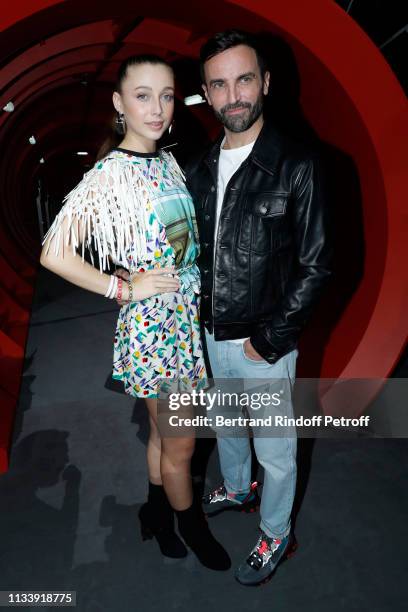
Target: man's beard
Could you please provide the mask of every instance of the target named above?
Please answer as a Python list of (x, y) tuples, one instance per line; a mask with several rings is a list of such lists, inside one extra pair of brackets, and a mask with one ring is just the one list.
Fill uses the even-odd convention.
[[(234, 104), (228, 104), (221, 108), (220, 111), (214, 111), (217, 118), (229, 131), (237, 133), (243, 132), (249, 129), (262, 114), (263, 106), (263, 93), (261, 91), (257, 99), (253, 105), (247, 102), (238, 102)], [(247, 109), (251, 112), (241, 115), (227, 115), (226, 112), (238, 108)]]

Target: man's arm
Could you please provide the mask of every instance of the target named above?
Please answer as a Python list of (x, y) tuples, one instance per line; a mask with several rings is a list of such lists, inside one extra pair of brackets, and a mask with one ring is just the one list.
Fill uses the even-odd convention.
[(296, 249), (297, 269), (295, 276), (289, 281), (284, 294), (274, 307), (267, 319), (263, 319), (250, 339), (253, 348), (269, 363), (274, 363), (281, 357), (295, 347), (299, 336), (315, 304), (330, 273), (330, 263), (332, 251), (328, 225), (328, 212), (323, 185), (323, 180), (320, 162), (315, 158), (305, 162), (298, 176), (294, 188), (293, 219), (294, 244)]

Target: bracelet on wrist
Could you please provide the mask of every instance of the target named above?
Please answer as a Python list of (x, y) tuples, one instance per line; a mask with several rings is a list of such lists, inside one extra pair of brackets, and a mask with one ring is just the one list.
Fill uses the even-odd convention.
[(129, 279), (128, 283), (128, 287), (129, 293), (128, 301), (131, 302), (133, 301), (133, 286), (131, 281)]
[(122, 294), (123, 282), (122, 278), (119, 278), (118, 281), (117, 285), (116, 298), (119, 301), (123, 300), (122, 299)]
[(111, 291), (108, 296), (110, 299), (114, 299), (116, 295), (117, 291), (118, 283), (118, 278), (115, 276), (113, 276), (113, 283)]
[(104, 296), (104, 297), (109, 298), (109, 296), (111, 292), (114, 280), (114, 276), (112, 274), (110, 277), (109, 285), (107, 290)]

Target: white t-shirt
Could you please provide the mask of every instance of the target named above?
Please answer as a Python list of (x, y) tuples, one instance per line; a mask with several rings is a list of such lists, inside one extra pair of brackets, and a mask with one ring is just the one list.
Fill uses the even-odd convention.
[[(230, 179), (250, 153), (254, 145), (255, 141), (243, 146), (231, 149), (224, 149), (225, 136), (221, 144), (218, 168), (217, 187), (217, 199), (215, 225), (215, 230), (214, 253), (215, 254), (218, 225), (223, 201), (226, 188)], [(248, 338), (241, 338), (243, 339), (229, 340), (229, 342), (242, 343)]]

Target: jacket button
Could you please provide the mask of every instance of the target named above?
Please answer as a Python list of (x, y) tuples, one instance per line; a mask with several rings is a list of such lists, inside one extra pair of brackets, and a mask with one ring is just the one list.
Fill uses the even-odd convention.
[(214, 192), (215, 191), (215, 187), (213, 186), (211, 186), (211, 192)]
[(203, 297), (204, 299), (208, 299), (209, 297), (209, 295), (208, 294), (204, 294)]
[(265, 214), (267, 211), (267, 207), (265, 206), (261, 206), (260, 209), (259, 209), (262, 214)]
[(206, 218), (204, 219), (208, 221), (210, 219), (210, 215), (206, 214), (204, 218)]
[(205, 242), (203, 246), (205, 247), (203, 248), (208, 248), (209, 247), (209, 243)]
[(208, 269), (204, 269), (203, 271), (206, 275), (209, 271)]

